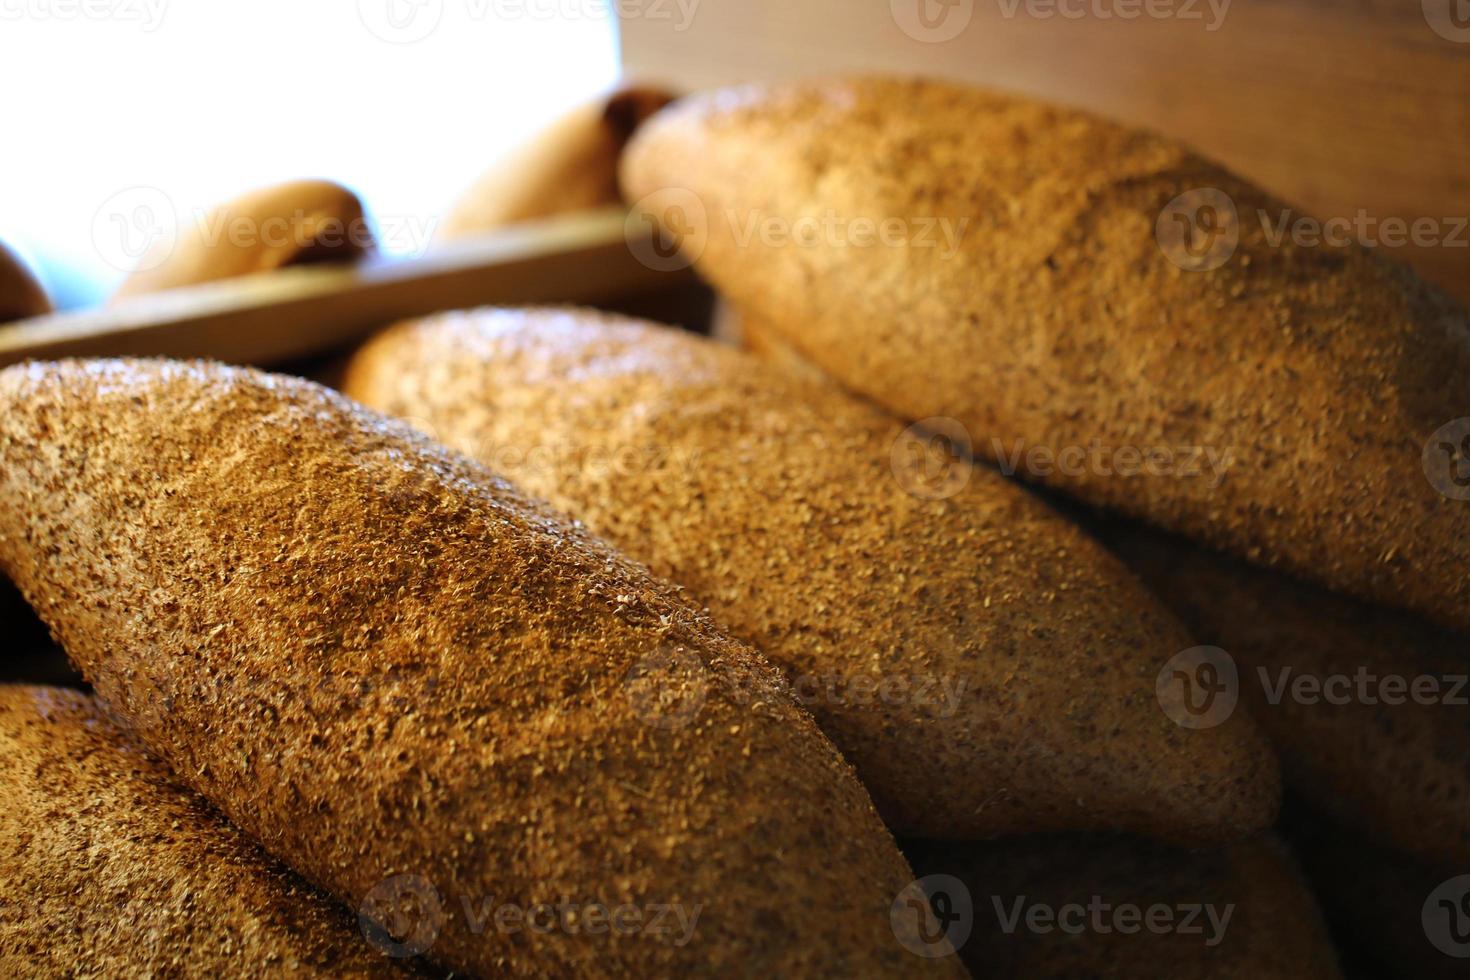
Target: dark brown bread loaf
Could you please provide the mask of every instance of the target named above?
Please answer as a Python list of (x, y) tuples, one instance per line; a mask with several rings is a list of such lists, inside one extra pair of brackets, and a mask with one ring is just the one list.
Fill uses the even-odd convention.
[(493, 166), (456, 204), (439, 228), (440, 238), (453, 239), (490, 231), (513, 223), (619, 203), (617, 168), (622, 151), (637, 127), (671, 100), (670, 94), (650, 87), (623, 86), (573, 110)]
[[(187, 782), (284, 862), (445, 966), (475, 975), (900, 975), (923, 967), (895, 936), (888, 911), (911, 875), (851, 771), (759, 655), (725, 635), (637, 565), (526, 499), (478, 466), (309, 382), (201, 363), (106, 361), (27, 365), (0, 372), (0, 564), (53, 629), (110, 710)], [(556, 909), (537, 929), (512, 915)], [(609, 931), (608, 910), (625, 910), (619, 929)], [(929, 965), (943, 976), (959, 969), (952, 960)]]
[(113, 295), (113, 300), (306, 264), (355, 261), (376, 247), (360, 198), (345, 186), (323, 180), (298, 180), (255, 190), (223, 204), (204, 215), (180, 216), (180, 225), (149, 254)]
[[(703, 272), (736, 306), (764, 321), (841, 382), (906, 418), (951, 417), (966, 426), (979, 453), (1014, 462), (1018, 473), (1240, 555), (1369, 599), (1406, 607), (1470, 630), (1470, 504), (1426, 479), (1426, 445), (1442, 426), (1469, 414), (1470, 331), (1465, 312), (1405, 269), (1363, 248), (1271, 242), (1286, 206), (1169, 140), (1043, 104), (936, 82), (853, 79), (745, 88), (682, 100), (642, 127), (623, 158), (624, 196), (673, 217)], [(1230, 258), (1216, 269), (1197, 262), (1171, 238), (1192, 215), (1198, 219), (1187, 243), (1204, 259)], [(1460, 479), (1470, 471), (1459, 433), (1448, 441)], [(1054, 465), (1098, 448), (1103, 464)], [(1429, 465), (1448, 471), (1452, 461), (1433, 445)]]
[(775, 660), (865, 781), (889, 824), (907, 833), (963, 838), (1062, 828), (1124, 827), (1177, 840), (1233, 839), (1271, 823), (1278, 795), (1275, 759), (1247, 717), (1208, 732), (1177, 728), (1154, 699), (1157, 673), (1193, 641), (1113, 557), (1019, 486), (962, 462), (952, 496), (912, 492), (900, 424), (826, 387), (796, 383), (742, 355), (680, 331), (584, 310), (484, 310), (404, 324), (381, 335), (356, 356), (347, 373), (345, 391), (383, 412), (411, 419), (571, 514), (690, 593), (719, 619)]
[(1166, 977), (1199, 980), (1336, 980), (1341, 974), (1320, 908), (1282, 842), (1269, 835), (1213, 852), (1188, 852), (1126, 838), (1097, 835), (1055, 835), (996, 842), (966, 844), (915, 842), (905, 847), (919, 876), (948, 875), (964, 884), (961, 900), (974, 917), (971, 935), (958, 951), (976, 976), (1054, 980), (1149, 980)]
[(275, 863), (200, 798), (186, 790), (107, 719), (91, 697), (63, 689), (0, 685), (0, 837), (6, 844), (0, 872), (0, 974), (10, 977), (269, 977), (403, 977), (391, 960), (364, 941), (356, 917)]
[(0, 324), (44, 314), (51, 311), (51, 303), (44, 290), (32, 272), (21, 258), (3, 242), (0, 242)]
[(1338, 595), (1193, 547), (1177, 539), (1119, 523), (1108, 528), (1105, 539), (1184, 620), (1200, 641), (1222, 647), (1236, 659), (1240, 670), (1242, 706), (1248, 706), (1278, 749), (1288, 789), (1353, 832), (1434, 864), (1470, 863), (1470, 639), (1406, 615)]

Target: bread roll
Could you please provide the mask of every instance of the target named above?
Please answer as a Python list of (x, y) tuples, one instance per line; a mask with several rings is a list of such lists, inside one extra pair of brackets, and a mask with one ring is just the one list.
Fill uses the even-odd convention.
[[(727, 637), (644, 570), (460, 457), (311, 383), (198, 362), (92, 361), (25, 365), (0, 372), (0, 564), (45, 619), (111, 711), (188, 783), (284, 862), (444, 966), (472, 975), (901, 974), (922, 968), (893, 933), (889, 905), (911, 876), (860, 784), (760, 655)], [(953, 960), (931, 964), (932, 973), (956, 975)]]
[(1431, 484), (1426, 468), (1462, 479), (1470, 470), (1458, 435), (1425, 448), (1440, 427), (1467, 415), (1463, 394), (1470, 379), (1470, 325), (1463, 310), (1401, 266), (1363, 248), (1272, 244), (1288, 207), (1171, 141), (1048, 105), (939, 83), (869, 78), (744, 88), (681, 101), (642, 127), (623, 159), (624, 196), (655, 214), (672, 213), (703, 274), (741, 309), (763, 320), (835, 378), (909, 419), (953, 417), (969, 431), (976, 450), (1025, 477), (1363, 598), (1403, 606), (1470, 630), (1470, 505), (1446, 478)]
[(1470, 639), (1396, 612), (1331, 593), (1192, 547), (1174, 538), (1119, 524), (1110, 527), (1105, 539), (1183, 619), (1200, 641), (1224, 648), (1239, 662), (1243, 696), (1279, 752), (1287, 788), (1357, 834), (1439, 865), (1470, 863)]
[(1069, 980), (1076, 978), (1190, 978), (1200, 980), (1333, 980), (1341, 976), (1321, 911), (1283, 844), (1270, 834), (1220, 850), (1190, 853), (1128, 839), (1093, 835), (1063, 835), (974, 844), (916, 842), (906, 848), (919, 876), (948, 875), (962, 882), (967, 899), (950, 897), (951, 908), (971, 911), (974, 925), (960, 953), (976, 976)]
[(51, 312), (51, 303), (40, 283), (21, 257), (4, 243), (0, 241), (0, 325)]
[(275, 863), (198, 797), (177, 785), (160, 764), (136, 747), (85, 694), (54, 688), (0, 685), (0, 780), (6, 802), (0, 813), (7, 855), (0, 865), (0, 973), (12, 977), (72, 976), (387, 977), (404, 975), (388, 958), (365, 942), (355, 917)]
[(668, 93), (647, 87), (623, 86), (575, 109), (495, 164), (458, 202), (439, 227), (439, 238), (449, 240), (486, 232), (509, 224), (620, 203), (616, 169), (623, 149), (638, 125), (673, 99)]
[(206, 214), (180, 216), (179, 226), (150, 252), (114, 294), (113, 300), (306, 264), (353, 262), (374, 250), (374, 238), (360, 199), (346, 187), (326, 180), (298, 180), (257, 190), (221, 205)]
[(867, 784), (882, 814), (898, 832), (960, 838), (1061, 828), (1123, 827), (1176, 840), (1233, 839), (1272, 822), (1277, 794), (1276, 761), (1246, 717), (1209, 731), (1178, 728), (1154, 699), (1157, 674), (1172, 657), (1194, 644), (1176, 622), (1109, 554), (1014, 483), (961, 463), (952, 495), (915, 494), (897, 423), (827, 388), (797, 383), (728, 349), (680, 331), (582, 310), (485, 310), (402, 324), (372, 341), (349, 365), (344, 390), (385, 413), (411, 418), (564, 510), (673, 581), (777, 663)]

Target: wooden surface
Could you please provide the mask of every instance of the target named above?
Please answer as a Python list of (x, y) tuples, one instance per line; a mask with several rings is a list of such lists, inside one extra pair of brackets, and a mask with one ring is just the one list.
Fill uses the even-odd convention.
[(32, 358), (138, 355), (212, 358), (242, 364), (273, 364), (335, 349), (397, 319), (485, 304), (560, 303), (607, 303), (689, 283), (690, 273), (658, 273), (637, 261), (625, 235), (625, 212), (613, 209), (523, 225), (481, 238), (446, 245), (418, 258), (378, 259), (353, 267), (308, 266), (140, 297), (104, 309), (44, 317), (0, 327), (0, 366)]
[[(954, 39), (928, 44), (904, 32), (892, 10), (925, 1), (932, 16), (944, 14), (941, 0), (701, 0), (686, 26), (677, 18), (628, 18), (622, 23), (623, 62), (632, 77), (693, 89), (749, 80), (851, 71), (944, 75), (1042, 97), (1171, 133), (1318, 217), (1355, 217), (1362, 208), (1372, 220), (1432, 218), (1440, 225), (1436, 239), (1449, 239), (1456, 224), (1470, 216), (1470, 1), (1457, 0), (1233, 0), (1217, 23), (1206, 0), (1192, 5), (1202, 19), (1035, 16), (1055, 7), (1056, 0), (954, 0), (953, 16), (970, 19)], [(1384, 248), (1470, 301), (1470, 229), (1460, 229), (1457, 244)], [(1433, 30), (1425, 10), (1459, 14), (1463, 41), (1450, 40)], [(1118, 0), (1059, 0), (1070, 10), (1116, 10)]]

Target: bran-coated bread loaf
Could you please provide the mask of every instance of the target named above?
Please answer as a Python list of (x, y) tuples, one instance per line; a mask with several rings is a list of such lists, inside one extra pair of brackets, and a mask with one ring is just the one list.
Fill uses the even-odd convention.
[(316, 384), (206, 363), (91, 361), (24, 365), (0, 372), (0, 565), (51, 627), (111, 711), (188, 783), (285, 863), (442, 965), (476, 976), (724, 975), (957, 973), (953, 960), (917, 962), (890, 925), (890, 905), (911, 875), (858, 781), (774, 671), (638, 566), (468, 461)]
[(356, 916), (281, 867), (115, 726), (89, 695), (58, 688), (0, 685), (0, 782), (5, 796), (0, 818), (6, 856), (0, 865), (0, 974), (11, 977), (404, 977), (395, 963), (364, 940)]
[(920, 876), (947, 875), (962, 882), (965, 908), (974, 916), (970, 936), (959, 952), (975, 975), (1033, 980), (1151, 980), (1165, 977), (1198, 980), (1337, 980), (1342, 976), (1321, 909), (1288, 850), (1276, 836), (1268, 834), (1221, 849), (1191, 852), (1115, 835), (1050, 835), (983, 843), (910, 842), (904, 847)]
[(376, 249), (362, 200), (348, 188), (332, 181), (312, 179), (292, 181), (251, 191), (201, 214), (179, 214), (177, 226), (154, 246), (112, 295), (114, 300), (306, 264), (351, 263)]
[(558, 506), (673, 582), (777, 663), (873, 793), (881, 813), (898, 832), (961, 839), (1049, 829), (1119, 827), (1187, 842), (1240, 837), (1272, 822), (1278, 790), (1275, 759), (1247, 717), (1208, 731), (1178, 728), (1154, 698), (1157, 673), (1193, 640), (1120, 563), (1019, 485), (960, 461), (947, 475), (953, 486), (919, 484), (900, 423), (825, 386), (798, 383), (742, 355), (682, 331), (591, 311), (506, 309), (451, 314), (396, 326), (369, 343), (348, 366), (344, 390), (378, 410), (410, 420)]
[(1458, 483), (1430, 481), (1428, 468), (1462, 481), (1470, 472), (1465, 430), (1434, 441), (1443, 426), (1469, 416), (1470, 324), (1463, 309), (1400, 265), (1356, 244), (1318, 244), (1292, 232), (1289, 207), (1168, 139), (1033, 101), (936, 82), (859, 78), (747, 87), (680, 100), (643, 126), (623, 157), (624, 197), (672, 220), (704, 275), (739, 308), (762, 320), (839, 381), (906, 418), (953, 417), (968, 430), (977, 452), (1080, 498), (1373, 601), (1406, 607), (1470, 630), (1470, 505)]

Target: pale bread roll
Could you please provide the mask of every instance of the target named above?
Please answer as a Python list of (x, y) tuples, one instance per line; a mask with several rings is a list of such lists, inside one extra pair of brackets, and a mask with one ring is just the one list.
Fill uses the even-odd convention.
[(113, 294), (113, 300), (308, 264), (353, 262), (376, 249), (362, 201), (348, 188), (327, 180), (297, 180), (256, 190), (220, 205), (204, 215), (180, 215), (177, 227), (157, 243)]

